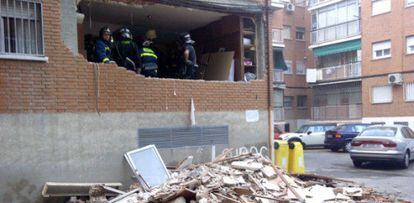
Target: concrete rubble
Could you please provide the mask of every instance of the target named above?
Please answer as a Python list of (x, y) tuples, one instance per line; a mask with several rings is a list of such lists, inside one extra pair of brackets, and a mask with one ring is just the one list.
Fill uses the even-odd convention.
[[(269, 159), (259, 154), (245, 154), (235, 157), (231, 157), (221, 156), (213, 162), (195, 165), (194, 164), (182, 166), (178, 169), (170, 171), (171, 178), (165, 183), (159, 186), (146, 191), (137, 184), (132, 185), (129, 192), (125, 192), (119, 191), (119, 196), (109, 200), (110, 203), (135, 203), (158, 202), (183, 203), (187, 202), (194, 203), (229, 202), (255, 203), (288, 202), (372, 202), (396, 202), (395, 199), (379, 194), (369, 188), (362, 187), (350, 181), (340, 180), (327, 177), (306, 174), (295, 176), (290, 175), (278, 167), (275, 167)], [(91, 193), (90, 202), (102, 202), (102, 189), (111, 190), (109, 187), (95, 186), (100, 189), (91, 188)]]

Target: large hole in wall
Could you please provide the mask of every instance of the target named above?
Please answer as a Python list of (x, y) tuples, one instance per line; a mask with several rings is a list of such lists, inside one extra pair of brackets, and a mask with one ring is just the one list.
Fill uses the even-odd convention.
[(140, 47), (145, 39), (145, 33), (151, 29), (156, 30), (157, 38), (154, 44), (158, 55), (159, 71), (158, 77), (165, 78), (180, 78), (180, 67), (177, 63), (177, 58), (182, 54), (178, 46), (179, 35), (184, 32), (189, 32), (195, 42), (194, 47), (196, 51), (198, 68), (196, 79), (238, 81), (256, 79), (258, 71), (256, 41), (257, 37), (256, 33), (257, 27), (253, 18), (231, 14), (158, 4), (140, 4), (110, 3), (97, 0), (83, 0), (78, 5), (78, 11), (86, 16), (82, 24), (78, 25), (79, 47), (79, 52), (89, 60), (94, 62), (94, 44), (99, 35), (99, 29), (105, 26), (109, 27), (114, 33), (123, 27), (130, 29), (132, 33), (134, 42)]

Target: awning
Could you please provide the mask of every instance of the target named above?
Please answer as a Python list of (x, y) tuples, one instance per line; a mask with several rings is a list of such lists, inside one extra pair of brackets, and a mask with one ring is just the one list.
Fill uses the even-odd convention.
[(287, 70), (288, 68), (285, 62), (283, 55), (283, 49), (281, 48), (275, 48), (274, 47), (273, 52), (274, 68), (276, 69), (283, 70)]
[(313, 49), (313, 51), (314, 55), (318, 57), (323, 56), (334, 54), (351, 51), (357, 50), (361, 49), (361, 40), (359, 39), (357, 40), (349, 41), (337, 44), (330, 45), (317, 48)]

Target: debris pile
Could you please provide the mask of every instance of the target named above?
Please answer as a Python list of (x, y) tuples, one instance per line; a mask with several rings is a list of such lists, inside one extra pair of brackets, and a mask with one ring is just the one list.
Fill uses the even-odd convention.
[(117, 197), (108, 202), (119, 202), (117, 203), (168, 202), (180, 203), (191, 202), (207, 203), (214, 202), (241, 202), (245, 203), (264, 202), (350, 202), (358, 201), (369, 202), (395, 202), (395, 200), (381, 195), (368, 188), (364, 188), (352, 182), (314, 175), (308, 175), (292, 176), (272, 164), (270, 160), (259, 154), (245, 154), (235, 157), (226, 157), (222, 156), (214, 161), (208, 163), (183, 167), (178, 170), (171, 170), (169, 180), (158, 187), (154, 187), (149, 190), (142, 189), (138, 184), (131, 186), (131, 191), (127, 193), (123, 192)]

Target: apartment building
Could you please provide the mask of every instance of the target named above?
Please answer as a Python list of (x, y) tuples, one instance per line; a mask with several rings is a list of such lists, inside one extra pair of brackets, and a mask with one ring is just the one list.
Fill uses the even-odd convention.
[(309, 45), (310, 17), (306, 7), (306, 1), (302, 0), (291, 1), (287, 0), (284, 1), (285, 8), (278, 10), (273, 13), (272, 21), (273, 43), (272, 41), (274, 61), (274, 77), (273, 83), (274, 90), (273, 94), (274, 98), (274, 120), (276, 125), (283, 131), (293, 131), (295, 130), (310, 119), (310, 112), (312, 99), (309, 88), (306, 82), (306, 68), (313, 68), (313, 57), (311, 51), (307, 48)]
[(369, 122), (391, 124), (404, 124), (414, 128), (414, 20), (414, 0), (377, 0), (375, 1), (361, 1), (362, 31), (362, 78), (363, 122)]
[(315, 58), (315, 69), (307, 69), (307, 82), (311, 86), (313, 97), (311, 111), (311, 121), (334, 121), (341, 122), (360, 121), (362, 118), (362, 97), (361, 72), (362, 68), (361, 61), (363, 53), (361, 47), (361, 12), (359, 0), (344, 0), (340, 1), (320, 0), (310, 0), (308, 10), (311, 16), (310, 22), (311, 26), (310, 35), (311, 39), (309, 49), (311, 49)]
[[(255, 0), (225, 1), (205, 0), (183, 1), (77, 0), (0, 0), (0, 127), (1, 131), (0, 154), (0, 182), (5, 183), (0, 185), (0, 202), (42, 202), (40, 196), (43, 185), (46, 181), (75, 182), (121, 182), (128, 186), (132, 180), (123, 155), (127, 151), (135, 149), (146, 143), (155, 144), (166, 164), (174, 164), (191, 154), (196, 162), (211, 160), (211, 155), (221, 153), (224, 148), (246, 146), (269, 147), (272, 133), (271, 100), (270, 64), (272, 64), (268, 38), (267, 4)], [(205, 54), (222, 51), (234, 53), (228, 66), (233, 70), (225, 73), (213, 71), (212, 78), (202, 78), (198, 80), (190, 80), (167, 78), (148, 78), (113, 64), (100, 64), (89, 61), (85, 53), (86, 37), (96, 35), (101, 26), (109, 26), (113, 30), (128, 25), (133, 31), (134, 39), (149, 29), (156, 29), (161, 39), (167, 41), (173, 36), (185, 31), (193, 34), (201, 68), (212, 61)], [(243, 76), (247, 73), (255, 74), (256, 79), (246, 81)], [(272, 10), (282, 8), (284, 4), (272, 2)], [(210, 66), (216, 68), (218, 62)]]

